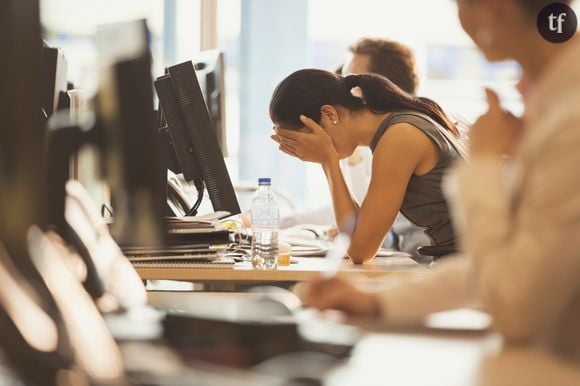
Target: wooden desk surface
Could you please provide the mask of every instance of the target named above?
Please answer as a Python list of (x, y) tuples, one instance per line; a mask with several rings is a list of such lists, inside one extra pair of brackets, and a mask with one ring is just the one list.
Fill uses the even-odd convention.
[[(144, 268), (140, 267), (135, 269), (143, 280), (179, 280), (205, 283), (220, 282), (248, 283), (253, 282), (298, 282), (308, 280), (326, 269), (327, 263), (323, 258), (307, 257), (309, 258), (295, 258), (298, 262), (289, 266), (279, 267), (274, 270), (254, 270), (249, 262), (237, 263), (233, 269), (214, 269), (192, 268)], [(408, 257), (390, 257), (386, 258), (376, 258), (371, 262), (361, 265), (355, 265), (345, 259), (340, 273), (349, 274), (364, 275), (368, 277), (375, 277), (391, 273), (405, 274), (411, 271), (422, 271), (423, 267)]]

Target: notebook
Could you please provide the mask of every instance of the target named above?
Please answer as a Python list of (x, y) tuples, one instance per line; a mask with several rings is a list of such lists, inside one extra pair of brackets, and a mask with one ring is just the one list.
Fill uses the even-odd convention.
[(158, 260), (144, 261), (132, 261), (132, 263), (134, 268), (146, 268), (169, 269), (191, 268), (202, 269), (233, 269), (235, 265), (234, 259), (220, 259), (218, 260), (209, 261), (197, 260), (168, 260), (162, 261)]
[(134, 263), (134, 262), (155, 261), (189, 261), (208, 262), (212, 262), (218, 258), (217, 254), (212, 252), (206, 253), (201, 253), (178, 255), (162, 255), (140, 256), (128, 256), (129, 260)]

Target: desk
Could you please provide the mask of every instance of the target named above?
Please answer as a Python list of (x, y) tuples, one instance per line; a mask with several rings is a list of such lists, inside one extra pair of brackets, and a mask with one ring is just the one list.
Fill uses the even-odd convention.
[(527, 347), (503, 347), (501, 339), (498, 335), (488, 334), (478, 337), (429, 335), (395, 334), (372, 334), (362, 340), (356, 348), (351, 359), (346, 365), (339, 367), (327, 374), (325, 385), (334, 386), (360, 385), (435, 386), (515, 386), (580, 385), (580, 366), (576, 366), (537, 348)]
[[(326, 269), (327, 263), (324, 258), (295, 258), (298, 262), (289, 266), (279, 267), (274, 270), (254, 270), (249, 262), (237, 263), (233, 269), (210, 269), (188, 268), (135, 268), (143, 280), (178, 280), (205, 283), (227, 282), (231, 284), (245, 284), (271, 282), (296, 282), (307, 281)], [(427, 271), (424, 267), (407, 257), (390, 257), (386, 258), (376, 258), (371, 262), (361, 265), (355, 265), (345, 259), (340, 273), (347, 275), (363, 275), (367, 277), (376, 277), (388, 274), (397, 274), (404, 275), (412, 271)]]
[[(429, 330), (412, 332), (374, 331), (366, 335), (355, 348), (350, 359), (346, 363), (338, 365), (323, 374), (324, 384), (330, 386), (381, 386), (385, 385), (404, 386), (543, 386), (551, 385), (566, 386), (580, 386), (580, 365), (568, 362), (538, 348), (522, 346), (504, 347), (501, 337), (493, 332), (454, 333)], [(150, 304), (158, 306), (182, 307), (191, 306), (199, 296), (209, 296), (193, 293), (152, 293), (150, 299)], [(227, 294), (209, 294), (216, 299), (216, 304), (221, 303), (232, 296)]]

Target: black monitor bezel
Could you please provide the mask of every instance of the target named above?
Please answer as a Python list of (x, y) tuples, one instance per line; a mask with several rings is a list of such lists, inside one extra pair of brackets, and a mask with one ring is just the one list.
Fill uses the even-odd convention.
[(187, 131), (187, 136), (183, 137), (188, 139), (200, 166), (205, 186), (215, 211), (227, 211), (231, 215), (235, 215), (241, 212), (234, 188), (229, 175), (222, 152), (215, 134), (215, 129), (192, 62), (188, 61), (168, 67), (167, 71), (172, 84), (175, 95), (178, 100)]

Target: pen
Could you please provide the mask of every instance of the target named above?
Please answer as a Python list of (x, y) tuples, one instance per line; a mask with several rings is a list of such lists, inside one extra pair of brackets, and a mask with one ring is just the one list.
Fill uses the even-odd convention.
[(320, 273), (323, 279), (329, 279), (333, 277), (338, 271), (342, 263), (343, 258), (346, 256), (350, 242), (350, 237), (345, 233), (341, 233), (336, 237), (334, 245), (327, 253), (325, 257), (326, 261), (326, 269)]

